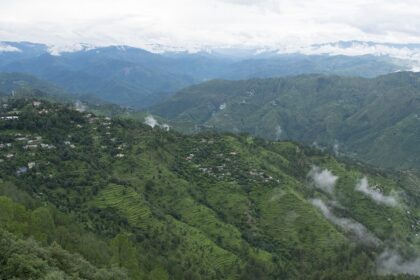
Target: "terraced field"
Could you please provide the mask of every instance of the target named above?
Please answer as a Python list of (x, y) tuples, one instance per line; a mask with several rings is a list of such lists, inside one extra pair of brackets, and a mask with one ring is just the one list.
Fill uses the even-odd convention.
[(113, 184), (108, 186), (104, 189), (103, 189), (95, 200), (95, 205), (100, 208), (113, 208), (119, 211), (122, 216), (126, 217), (130, 225), (142, 227), (146, 226), (150, 222), (151, 216), (151, 211), (143, 197), (132, 189), (117, 185)]

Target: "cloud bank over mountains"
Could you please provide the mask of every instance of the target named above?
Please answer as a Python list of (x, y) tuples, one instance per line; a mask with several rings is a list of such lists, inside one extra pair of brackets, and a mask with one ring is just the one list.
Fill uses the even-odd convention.
[(166, 0), (145, 1), (123, 0), (117, 2), (109, 0), (74, 1), (64, 0), (59, 2), (50, 0), (39, 0), (35, 5), (30, 0), (16, 0), (14, 1), (0, 1), (0, 40), (40, 42), (55, 45), (70, 45), (81, 42), (98, 46), (111, 45), (127, 45), (146, 48), (167, 47), (192, 50), (219, 47), (251, 47), (285, 49), (297, 49), (321, 43), (354, 40), (399, 43), (420, 43), (420, 8), (414, 0), (389, 1), (383, 0), (344, 0), (340, 1), (310, 0), (183, 0), (176, 1)]
[[(252, 50), (256, 55), (266, 52), (285, 54), (292, 53), (299, 53), (307, 55), (320, 54), (353, 56), (360, 55), (388, 56), (409, 61), (409, 69), (420, 71), (420, 45), (408, 45), (412, 43), (420, 43), (420, 6), (413, 0), (390, 1), (382, 0), (346, 0), (338, 1), (314, 0), (183, 0), (176, 1), (166, 0), (143, 1), (123, 0), (117, 2), (109, 0), (74, 1), (64, 0), (59, 2), (50, 0), (40, 0), (34, 5), (33, 1), (25, 0), (0, 1), (0, 41), (28, 41), (48, 44), (50, 53), (54, 55), (112, 45), (125, 45), (142, 48), (153, 52), (172, 51), (211, 51), (217, 48), (239, 48)], [(0, 52), (16, 52), (20, 49), (0, 43)]]

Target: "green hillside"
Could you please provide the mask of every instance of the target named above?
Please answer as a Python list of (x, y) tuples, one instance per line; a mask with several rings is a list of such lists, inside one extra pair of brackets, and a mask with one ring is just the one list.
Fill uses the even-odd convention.
[(173, 126), (185, 132), (193, 132), (216, 129), (220, 131), (245, 132), (272, 140), (290, 139), (345, 154), (378, 166), (404, 169), (420, 167), (420, 85), (420, 73), (400, 72), (372, 79), (316, 75), (299, 76), (295, 77), (236, 81), (215, 80), (184, 89), (166, 101), (149, 109), (153, 113), (173, 121)]
[(77, 97), (73, 97), (62, 89), (58, 87), (53, 84), (39, 79), (33, 76), (27, 74), (19, 73), (0, 73), (0, 92), (2, 92), (4, 96), (14, 96), (31, 95), (36, 96), (39, 98), (45, 98), (54, 101), (64, 102), (69, 101)]
[[(319, 151), (290, 142), (270, 142), (246, 135), (214, 134), (210, 133), (187, 136), (174, 132), (146, 126), (136, 121), (96, 116), (87, 112), (80, 112), (62, 105), (22, 98), (3, 100), (0, 109), (0, 213), (1, 240), (0, 261), (0, 278), (47, 279), (89, 279), (375, 279), (386, 273), (403, 273), (418, 274), (417, 264), (420, 248), (419, 194), (416, 185), (418, 177), (401, 173), (389, 174), (355, 163), (345, 163)], [(365, 176), (368, 180), (368, 186), (358, 190)], [(412, 279), (400, 274), (400, 279)]]
[(68, 104), (81, 111), (89, 110), (89, 111), (99, 115), (110, 116), (118, 116), (122, 118), (126, 118), (144, 120), (146, 113), (127, 108), (122, 107), (118, 105), (106, 102), (91, 95), (85, 95), (71, 94), (63, 89), (53, 84), (30, 75), (19, 73), (0, 73), (0, 98), (6, 98), (13, 96), (16, 98), (34, 98), (51, 102)]
[[(18, 238), (4, 230), (0, 228), (0, 249), (1, 247), (0, 258), (1, 264), (0, 271), (1, 279), (99, 279), (127, 279), (127, 274), (119, 268), (105, 269), (99, 269), (88, 262), (84, 258), (77, 254), (72, 254), (67, 251), (62, 249), (58, 243), (54, 242), (46, 247), (42, 247), (32, 239), (23, 240)], [(26, 215), (30, 214), (23, 209), (21, 205), (12, 202), (4, 197), (1, 197), (1, 207), (2, 211), (19, 211), (18, 215)], [(33, 211), (32, 215), (36, 213), (41, 213)], [(4, 221), (2, 221), (2, 226), (4, 225)], [(5, 216), (4, 212), (1, 216)], [(10, 215), (11, 213), (5, 213)]]

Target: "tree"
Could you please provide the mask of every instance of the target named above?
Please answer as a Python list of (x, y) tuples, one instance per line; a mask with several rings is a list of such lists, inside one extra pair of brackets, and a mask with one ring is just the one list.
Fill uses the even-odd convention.
[(38, 241), (42, 244), (47, 244), (51, 242), (53, 237), (55, 233), (55, 224), (52, 216), (47, 207), (41, 207), (36, 209), (31, 213), (30, 228), (30, 234)]
[(5, 229), (19, 236), (23, 236), (27, 228), (28, 213), (24, 207), (14, 202), (10, 199), (6, 197), (0, 196), (0, 226)]
[(111, 246), (112, 254), (111, 263), (119, 268), (124, 268), (128, 270), (131, 277), (135, 279), (139, 277), (140, 272), (139, 268), (137, 255), (136, 248), (130, 237), (127, 233), (118, 233), (111, 242)]
[(150, 280), (168, 280), (169, 278), (169, 276), (167, 272), (163, 267), (159, 266), (155, 268), (150, 272), (149, 277)]

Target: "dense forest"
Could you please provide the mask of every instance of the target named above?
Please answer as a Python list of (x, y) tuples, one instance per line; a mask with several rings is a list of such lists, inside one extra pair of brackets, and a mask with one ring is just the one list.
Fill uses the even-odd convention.
[(0, 279), (303, 279), (415, 279), (418, 273), (420, 242), (420, 195), (417, 186), (419, 179), (415, 174), (402, 172), (385, 172), (354, 161), (339, 160), (320, 150), (288, 141), (268, 141), (249, 135), (218, 134), (208, 132), (189, 136), (157, 127), (153, 128), (134, 120), (99, 116), (76, 107), (26, 97), (3, 97), (0, 107)]

